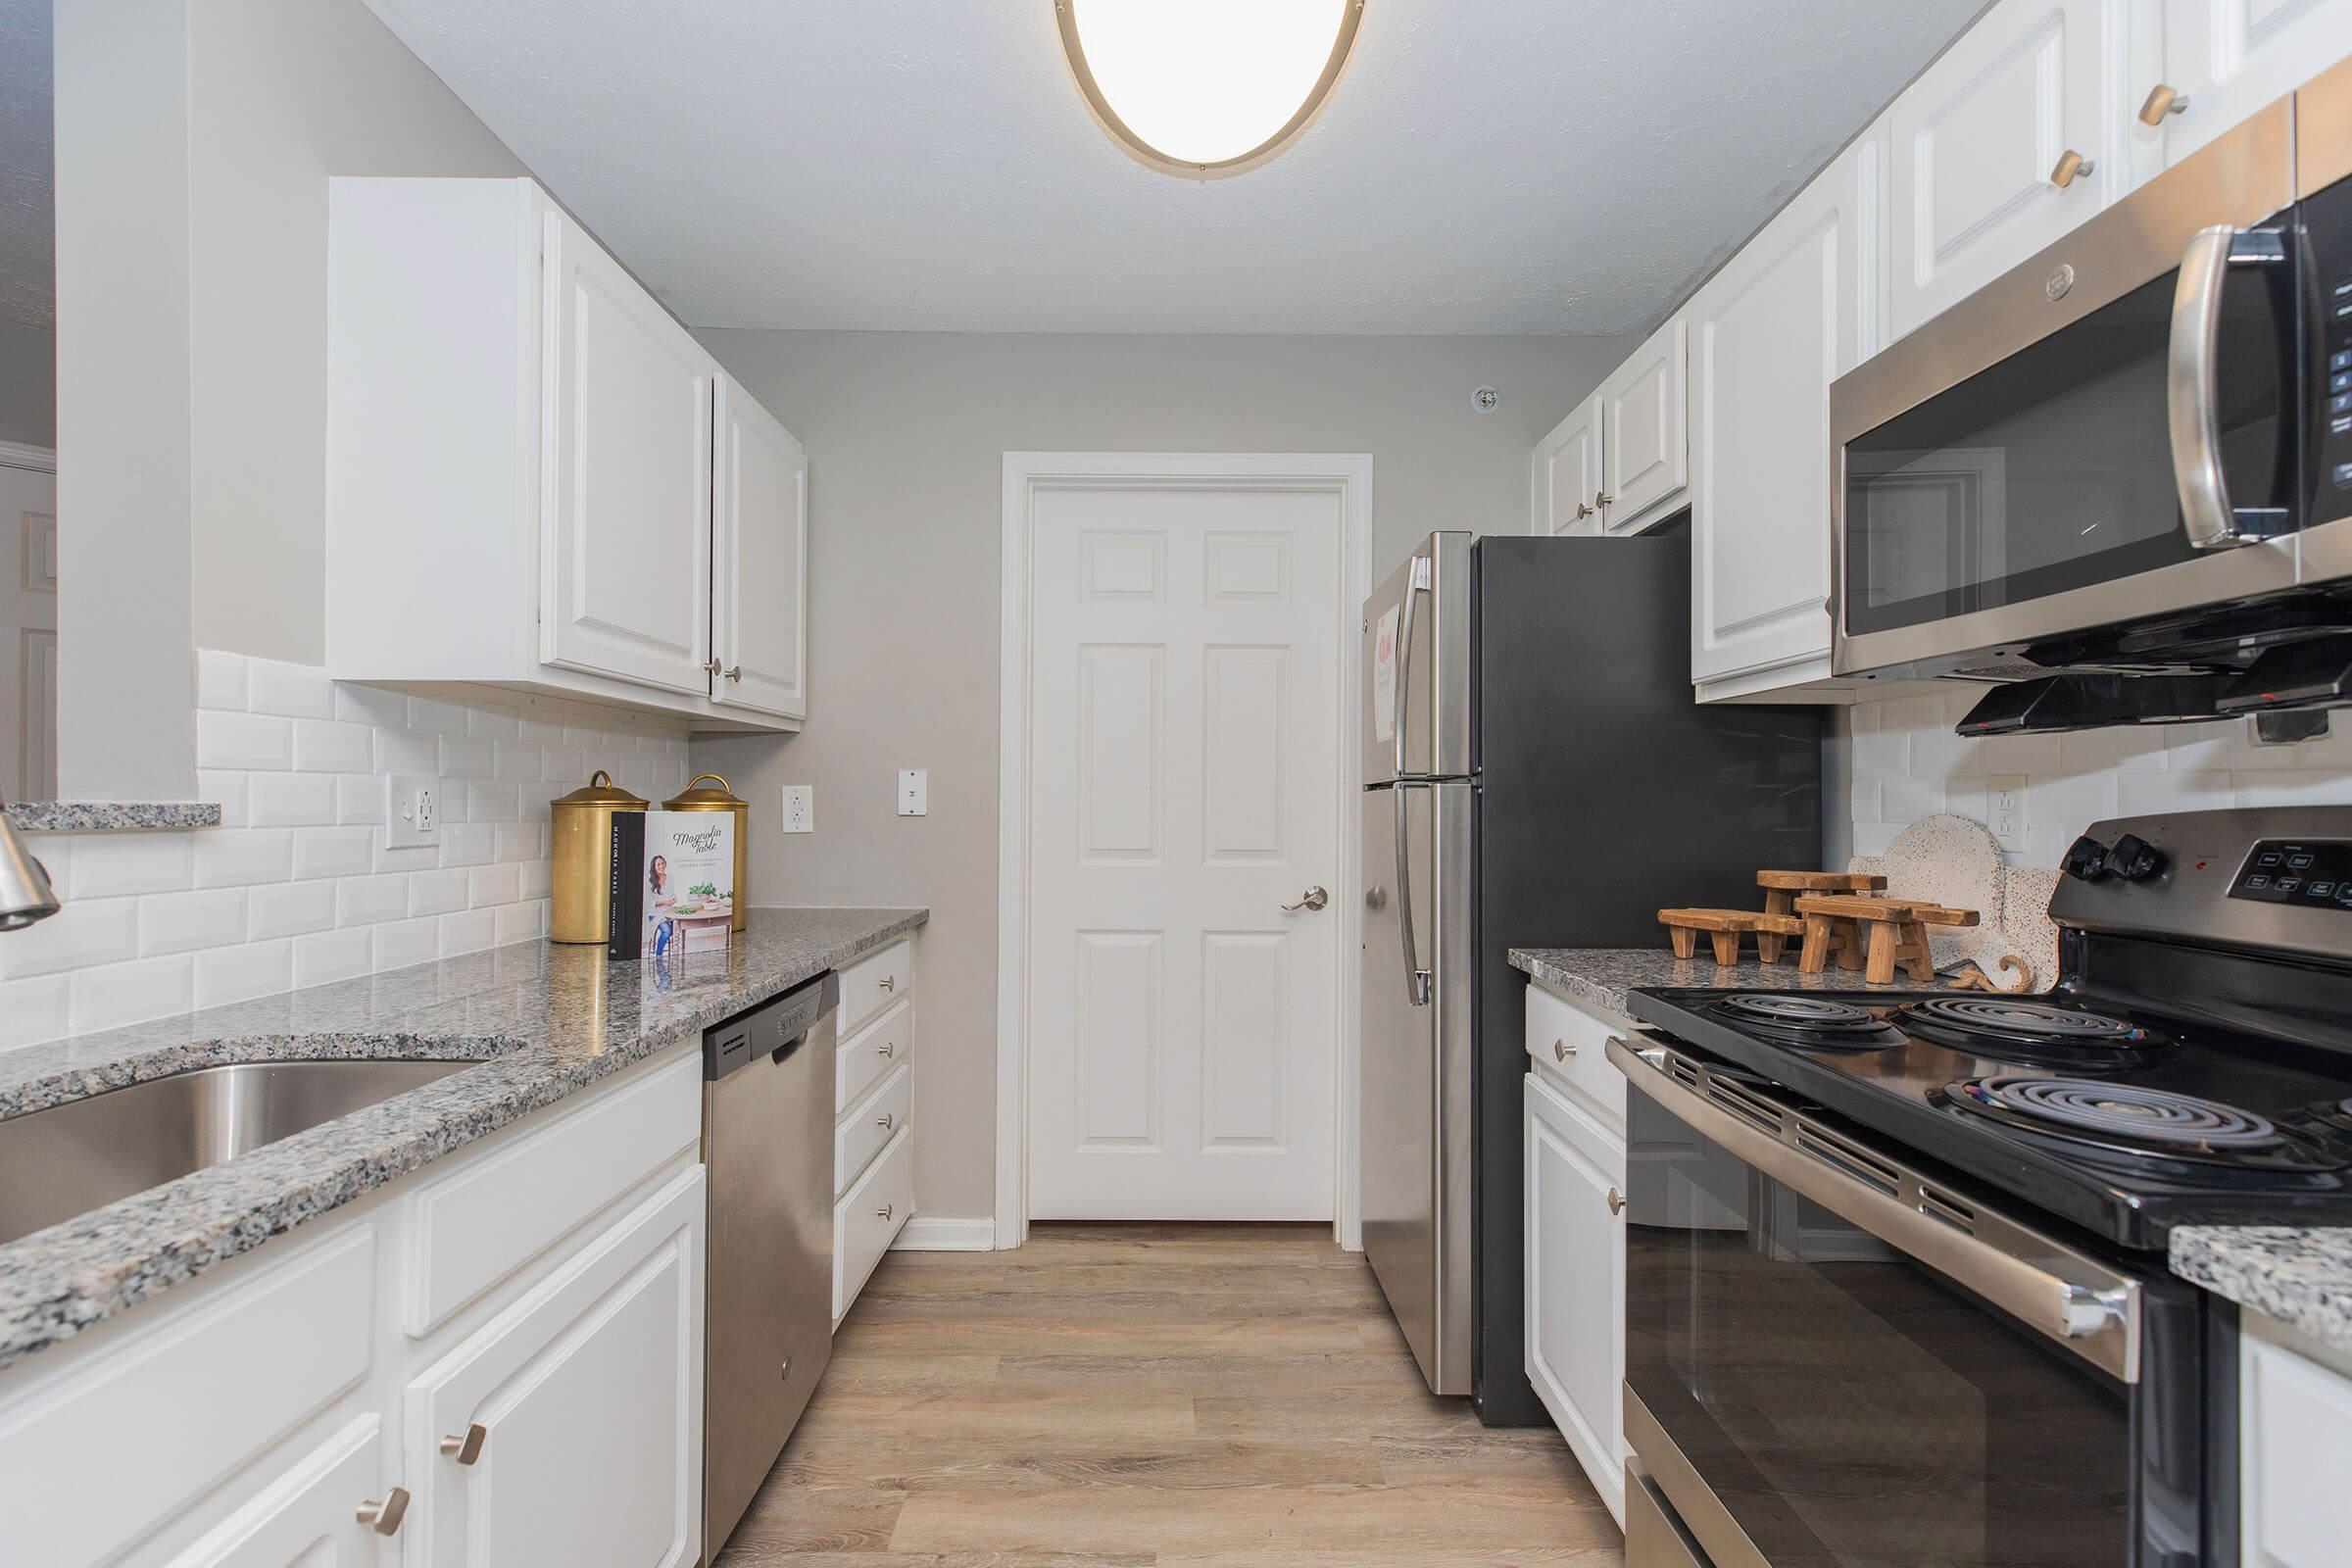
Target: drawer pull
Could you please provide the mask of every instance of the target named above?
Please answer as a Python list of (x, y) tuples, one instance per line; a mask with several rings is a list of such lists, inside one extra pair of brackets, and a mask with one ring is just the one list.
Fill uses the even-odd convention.
[(876, 1210), (876, 1218), (886, 1222), (892, 1218), (895, 1205), (887, 1204)]
[(437, 1444), (440, 1452), (455, 1459), (462, 1466), (472, 1466), (477, 1462), (488, 1438), (487, 1428), (479, 1422), (470, 1424), (463, 1434), (442, 1436)]
[(2150, 90), (2136, 116), (2142, 123), (2152, 127), (2160, 126), (2168, 117), (2185, 113), (2190, 104), (2190, 98), (2168, 84), (2160, 82)]
[(893, 1128), (895, 1119), (893, 1113), (885, 1112), (876, 1119), (876, 1126), (887, 1132)]
[(2096, 168), (2094, 161), (2084, 158), (2074, 150), (2068, 149), (2062, 155), (2049, 176), (2050, 183), (2061, 189), (2069, 188), (2077, 179), (2091, 175)]
[(886, 1039), (878, 1043), (877, 1050), (887, 1059), (895, 1055), (895, 1044), (891, 1041)]
[(1577, 1048), (1567, 1043), (1562, 1039), (1555, 1039), (1552, 1047), (1556, 1061), (1564, 1062), (1571, 1056), (1577, 1054)]
[(369, 1525), (377, 1535), (390, 1537), (398, 1532), (411, 1499), (408, 1490), (396, 1486), (390, 1489), (382, 1500), (365, 1500), (356, 1511), (356, 1520)]
[(895, 975), (884, 974), (877, 982), (879, 988), (888, 993), (895, 991)]
[(1625, 1206), (1625, 1199), (1617, 1189), (1610, 1187), (1607, 1193), (1607, 1202), (1612, 1215), (1620, 1214)]

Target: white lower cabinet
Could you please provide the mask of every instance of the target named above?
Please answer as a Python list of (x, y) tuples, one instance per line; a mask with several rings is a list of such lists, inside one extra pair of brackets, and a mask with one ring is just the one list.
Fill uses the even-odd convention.
[(699, 1052), (683, 1051), (601, 1084), (237, 1258), (80, 1337), (0, 1371), (0, 1562), (58, 1568), (689, 1568), (700, 1556), (705, 1205)]
[(1623, 1464), (1630, 1453), (1622, 1437), (1621, 1391), (1624, 1372), (1624, 1144), (1553, 1088), (1540, 1069), (1525, 1079), (1525, 1255), (1527, 1370), (1540, 1397), (1620, 1526), (1624, 1521)]
[(2346, 1561), (2352, 1527), (2352, 1355), (2295, 1342), (2299, 1337), (2250, 1309), (2242, 1315), (2239, 1371), (2241, 1552), (2244, 1568), (2334, 1568)]
[(416, 1491), (422, 1563), (438, 1568), (564, 1568), (590, 1562), (667, 1568), (694, 1564), (700, 1549), (704, 1170), (686, 1170), (410, 1386), (405, 1402), (407, 1466)]
[(210, 1535), (171, 1560), (171, 1568), (360, 1568), (377, 1563), (384, 1539), (354, 1501), (386, 1503), (392, 1486), (384, 1459), (382, 1422), (369, 1414), (357, 1419), (269, 1486)]
[(895, 943), (841, 970), (841, 1034), (836, 1062), (835, 1207), (833, 1223), (833, 1318), (837, 1328), (882, 1257), (906, 1227), (913, 1211), (912, 1083), (911, 1054), (914, 1043), (913, 948), (911, 940)]

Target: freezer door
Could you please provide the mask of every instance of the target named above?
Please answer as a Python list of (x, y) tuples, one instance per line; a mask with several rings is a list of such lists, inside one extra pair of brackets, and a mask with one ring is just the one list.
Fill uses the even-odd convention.
[(1429, 1386), (1436, 1394), (1468, 1394), (1471, 1386), (1470, 1067), (1470, 898), (1476, 790), (1464, 782), (1408, 784), (1366, 792), (1362, 850), (1363, 950), (1360, 956), (1359, 1186), (1364, 1241), (1369, 1260)]
[(1363, 617), (1362, 722), (1364, 782), (1370, 787), (1401, 778), (1465, 777), (1471, 772), (1471, 533), (1444, 530), (1430, 535), (1367, 601)]

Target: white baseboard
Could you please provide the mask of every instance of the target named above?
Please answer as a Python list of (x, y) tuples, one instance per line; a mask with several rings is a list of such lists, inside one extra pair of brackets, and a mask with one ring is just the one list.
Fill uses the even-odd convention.
[(990, 1217), (972, 1218), (935, 1217), (918, 1214), (907, 1221), (893, 1244), (893, 1250), (987, 1251), (995, 1249), (995, 1221)]

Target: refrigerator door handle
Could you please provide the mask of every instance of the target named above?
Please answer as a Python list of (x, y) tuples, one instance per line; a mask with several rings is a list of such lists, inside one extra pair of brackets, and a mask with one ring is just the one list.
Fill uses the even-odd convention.
[[(1397, 672), (1394, 690), (1395, 776), (1400, 780), (1407, 776), (1407, 730), (1415, 612), (1415, 596), (1431, 591), (1432, 578), (1430, 558), (1416, 555), (1412, 560), (1402, 600), (1398, 639), (1396, 655)], [(1407, 944), (1409, 969), (1410, 937), (1408, 931)]]
[(1409, 796), (1416, 787), (1400, 782), (1396, 785), (1395, 843), (1398, 923), (1409, 1006), (1426, 1006), (1431, 1001), (1432, 973), (1418, 964), (1410, 875)]

